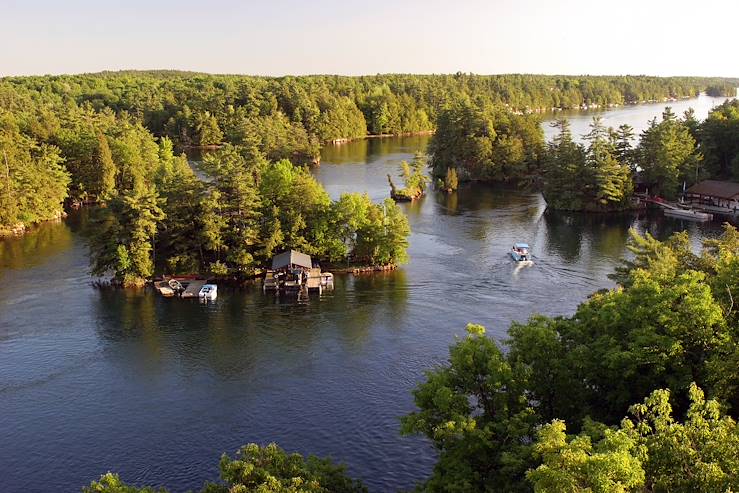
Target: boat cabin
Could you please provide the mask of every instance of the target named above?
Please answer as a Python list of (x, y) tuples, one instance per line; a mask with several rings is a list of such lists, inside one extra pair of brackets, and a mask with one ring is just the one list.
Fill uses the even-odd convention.
[(529, 245), (526, 243), (515, 243), (512, 248), (511, 253), (511, 257), (516, 261), (529, 261)]

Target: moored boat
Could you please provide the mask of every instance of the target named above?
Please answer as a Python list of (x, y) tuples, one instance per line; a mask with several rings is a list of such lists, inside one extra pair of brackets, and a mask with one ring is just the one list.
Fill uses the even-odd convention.
[(199, 291), (198, 296), (200, 299), (209, 300), (215, 300), (217, 297), (217, 285), (213, 284), (204, 284)]
[(684, 219), (702, 222), (710, 221), (713, 219), (713, 215), (709, 213), (703, 212), (698, 211), (693, 209), (673, 208), (665, 208), (663, 213), (667, 216)]

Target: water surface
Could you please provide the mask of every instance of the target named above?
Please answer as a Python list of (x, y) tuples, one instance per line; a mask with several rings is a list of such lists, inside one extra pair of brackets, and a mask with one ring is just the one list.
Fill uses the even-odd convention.
[[(686, 227), (695, 239), (716, 232), (718, 226), (690, 224), (657, 216), (639, 218), (549, 214), (539, 194), (468, 185), (452, 195), (432, 193), (417, 203), (402, 205), (411, 221), (410, 262), (397, 272), (368, 276), (337, 276), (335, 291), (304, 303), (264, 294), (258, 289), (220, 290), (216, 304), (161, 298), (148, 291), (100, 291), (90, 287), (84, 238), (85, 213), (74, 214), (65, 222), (43, 225), (22, 238), (0, 242), (0, 488), (5, 492), (75, 491), (108, 470), (119, 472), (128, 483), (166, 485), (177, 492), (201, 486), (204, 479), (216, 479), (218, 456), (248, 442), (277, 442), (287, 450), (331, 456), (348, 465), (351, 474), (364, 480), (374, 492), (408, 489), (428, 475), (436, 458), (424, 439), (399, 436), (399, 417), (413, 410), (411, 390), (423, 377), (423, 371), (444, 361), (448, 347), (469, 321), (486, 325), (494, 339), (503, 340), (511, 320), (524, 321), (533, 313), (570, 314), (592, 291), (613, 285), (607, 277), (624, 253), (629, 226), (663, 237)], [(386, 173), (397, 173), (400, 161), (425, 148), (428, 137), (365, 140), (325, 149), (316, 175), (334, 198), (344, 191), (366, 192), (376, 201), (388, 196)], [(515, 240), (530, 242), (536, 265), (521, 270), (508, 259), (507, 251)]]

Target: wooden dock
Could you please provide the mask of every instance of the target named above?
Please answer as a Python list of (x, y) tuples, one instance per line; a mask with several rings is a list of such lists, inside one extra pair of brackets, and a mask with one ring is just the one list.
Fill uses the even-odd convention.
[(197, 298), (199, 294), (200, 290), (207, 282), (206, 280), (191, 280), (189, 282), (180, 296), (183, 298)]
[(317, 291), (321, 293), (326, 289), (333, 289), (333, 276), (331, 273), (323, 272), (317, 267), (307, 269), (307, 277), (304, 281), (299, 279), (287, 278), (274, 271), (268, 270), (263, 281), (263, 291), (290, 292)]

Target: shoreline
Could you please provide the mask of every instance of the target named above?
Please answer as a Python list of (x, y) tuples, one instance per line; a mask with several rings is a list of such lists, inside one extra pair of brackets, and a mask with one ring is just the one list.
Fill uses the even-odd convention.
[[(100, 289), (132, 289), (136, 290), (154, 288), (154, 283), (166, 279), (189, 280), (205, 280), (206, 282), (235, 288), (241, 288), (251, 285), (256, 285), (262, 281), (266, 270), (261, 268), (255, 275), (241, 279), (230, 276), (210, 276), (203, 274), (185, 274), (179, 275), (161, 274), (145, 280), (140, 284), (126, 286), (120, 281), (113, 278), (106, 279), (102, 278), (91, 278), (90, 283), (93, 287)], [(325, 264), (326, 272), (336, 275), (361, 275), (395, 271), (400, 267), (396, 264), (362, 265), (352, 265), (344, 266)]]

